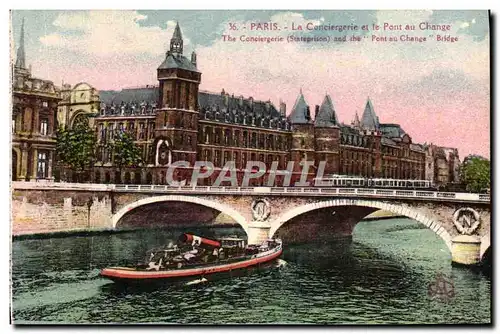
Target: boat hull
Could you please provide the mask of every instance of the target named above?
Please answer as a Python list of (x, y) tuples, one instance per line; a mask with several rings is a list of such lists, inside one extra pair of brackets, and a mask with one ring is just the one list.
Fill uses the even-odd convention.
[(115, 282), (115, 283), (137, 285), (162, 283), (171, 283), (189, 281), (200, 279), (225, 276), (239, 273), (243, 270), (263, 266), (272, 262), (278, 258), (282, 253), (281, 245), (271, 251), (260, 254), (245, 260), (222, 264), (205, 265), (205, 266), (182, 269), (164, 270), (155, 271), (139, 270), (127, 267), (112, 267), (101, 270), (100, 275)]

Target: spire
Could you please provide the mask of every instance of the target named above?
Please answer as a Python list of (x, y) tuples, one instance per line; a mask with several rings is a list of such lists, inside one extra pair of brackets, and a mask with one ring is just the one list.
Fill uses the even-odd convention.
[(299, 96), (297, 98), (291, 113), (289, 117), (290, 122), (293, 124), (305, 124), (309, 123), (310, 119), (310, 115), (309, 106), (308, 106), (302, 93), (302, 89), (301, 88)]
[(15, 66), (21, 68), (26, 69), (25, 53), (24, 44), (24, 18), (23, 16), (22, 22), (20, 38), (19, 45), (17, 52), (17, 57)]
[(339, 122), (335, 111), (333, 103), (330, 96), (327, 93), (319, 109), (319, 111), (315, 119), (315, 127), (327, 127), (338, 126)]
[(183, 41), (181, 31), (179, 25), (177, 21), (176, 26), (173, 35), (170, 42), (170, 52), (174, 53), (178, 53), (182, 54), (183, 52)]
[(361, 127), (365, 129), (374, 130), (378, 130), (379, 128), (379, 120), (376, 114), (375, 114), (373, 106), (371, 100), (368, 98), (361, 121)]
[(356, 128), (360, 128), (360, 122), (359, 117), (357, 112), (356, 110), (354, 121), (353, 120), (352, 125)]

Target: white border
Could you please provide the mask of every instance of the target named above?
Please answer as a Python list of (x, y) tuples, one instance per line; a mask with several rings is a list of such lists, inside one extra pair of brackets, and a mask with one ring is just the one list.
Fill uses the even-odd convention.
[[(106, 9), (110, 8), (131, 9), (155, 9), (159, 8), (178, 9), (304, 9), (373, 9), (401, 9), (402, 3), (408, 8), (417, 9), (491, 9), (496, 17), (495, 35), (496, 49), (495, 59), (498, 60), (498, 26), (500, 22), (500, 12), (499, 1), (474, 1), (456, 0), (445, 4), (429, 0), (422, 0), (413, 2), (389, 1), (359, 1), (353, 0), (324, 2), (315, 0), (301, 1), (287, 1), (279, 5), (267, 0), (254, 0), (250, 2), (224, 1), (192, 1), (188, 3), (184, 1), (169, 2), (145, 0), (139, 1), (117, 1), (113, 3), (108, 1), (89, 0), (82, 2), (55, 1), (51, 0), (40, 2), (31, 0), (21, 2), (9, 0), (2, 3), (2, 9), (0, 13), (1, 22), (4, 23), (1, 35), (1, 44), (3, 48), (0, 70), (4, 79), (0, 82), (1, 86), (3, 110), (1, 114), (4, 120), (0, 123), (4, 128), (0, 133), (2, 143), (10, 143), (10, 101), (9, 82), (5, 79), (9, 77), (9, 39), (10, 19), (8, 9), (56, 9), (60, 8), (71, 9)], [(2, 221), (3, 235), (6, 241), (10, 239), (10, 192), (9, 188), (10, 176), (10, 148), (3, 144), (0, 148), (3, 157), (7, 157), (8, 161), (0, 166), (1, 170), (2, 209), (4, 217)], [(8, 271), (3, 269), (2, 282), (0, 286), (2, 305), (2, 324), (8, 324), (8, 317), (10, 296)], [(155, 329), (155, 331), (180, 331), (188, 333), (202, 331), (212, 332), (227, 331), (233, 332), (234, 328), (171, 328)], [(9, 242), (0, 242), (2, 249), (2, 268), (10, 268), (9, 261), (10, 257)], [(367, 331), (363, 327), (343, 328), (314, 328), (322, 331), (326, 330), (338, 332)], [(401, 331), (402, 327), (387, 328), (369, 328), (376, 331)], [(416, 332), (434, 330), (428, 327), (411, 329), (404, 328), (405, 331)], [(266, 332), (288, 331), (292, 328), (266, 328)], [(252, 333), (258, 328), (240, 328), (237, 330)], [(495, 89), (496, 103), (498, 107), (499, 88), (497, 84)], [(71, 329), (77, 332), (87, 332), (89, 328), (77, 328)], [(496, 144), (493, 157), (498, 157), (500, 148)], [(494, 128), (499, 129), (499, 117), (496, 116)], [(13, 327), (8, 325), (3, 328), (7, 332), (13, 331)], [(499, 305), (495, 309), (494, 319), (498, 319)], [(467, 328), (468, 332), (479, 332), (480, 328), (475, 329)], [(37, 331), (52, 332), (53, 328), (47, 328)], [(118, 332), (118, 328), (110, 328), (108, 332)], [(495, 171), (498, 176), (500, 166), (496, 166)], [(495, 299), (499, 287), (494, 287)], [(143, 331), (136, 327), (131, 330), (136, 332)], [(301, 332), (306, 328), (296, 328)], [(446, 329), (439, 326), (439, 331)], [(495, 228), (495, 236), (499, 229)], [(495, 209), (498, 207), (495, 199)], [(498, 69), (498, 62), (494, 66)]]

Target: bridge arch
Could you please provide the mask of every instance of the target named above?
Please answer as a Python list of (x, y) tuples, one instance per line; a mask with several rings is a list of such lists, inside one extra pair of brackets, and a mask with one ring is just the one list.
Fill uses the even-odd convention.
[(388, 211), (411, 218), (423, 224), (436, 233), (445, 243), (450, 251), (451, 253), (452, 237), (448, 232), (439, 222), (432, 219), (419, 212), (418, 209), (414, 209), (400, 205), (391, 204), (383, 202), (355, 199), (337, 199), (312, 203), (310, 203), (296, 207), (284, 213), (272, 222), (269, 232), (269, 236), (272, 237), (280, 227), (292, 219), (298, 216), (308, 212), (324, 208), (354, 206), (366, 207)]
[(129, 212), (134, 209), (144, 205), (161, 202), (180, 202), (191, 203), (200, 205), (217, 210), (229, 216), (237, 222), (244, 230), (248, 236), (248, 225), (246, 219), (237, 211), (230, 206), (206, 199), (192, 196), (172, 195), (162, 195), (164, 196), (159, 196), (144, 198), (129, 204), (125, 206), (113, 215), (112, 220), (112, 225), (114, 229), (122, 217)]

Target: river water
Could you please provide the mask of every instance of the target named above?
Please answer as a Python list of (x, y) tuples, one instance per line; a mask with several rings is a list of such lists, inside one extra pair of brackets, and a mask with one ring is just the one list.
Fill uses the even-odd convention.
[[(217, 324), (271, 323), (288, 324), (427, 324), (490, 323), (491, 281), (488, 276), (465, 269), (452, 267), (450, 254), (444, 242), (431, 231), (407, 218), (360, 222), (355, 229), (352, 242), (337, 242), (326, 245), (302, 245), (286, 247), (275, 268), (254, 272), (247, 275), (208, 282), (204, 284), (172, 286), (156, 289), (120, 289), (109, 281), (98, 276), (99, 269), (107, 266), (124, 265), (141, 260), (148, 249), (167, 244), (182, 231), (162, 230), (138, 231), (118, 234), (14, 241), (12, 245), (12, 287), (14, 323), (154, 323)], [(193, 231), (205, 235), (242, 234), (242, 229), (218, 229)], [(429, 287), (444, 286), (438, 284), (439, 277), (447, 278), (447, 299), (436, 293), (429, 294)]]

